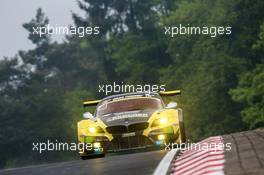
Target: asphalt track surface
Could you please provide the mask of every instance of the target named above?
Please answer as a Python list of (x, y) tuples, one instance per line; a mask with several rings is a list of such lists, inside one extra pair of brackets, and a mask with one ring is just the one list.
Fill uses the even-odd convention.
[(64, 175), (87, 175), (92, 174), (90, 175), (101, 174), (124, 174), (128, 175), (152, 174), (159, 163), (166, 153), (166, 152), (162, 150), (152, 151), (136, 153), (126, 154), (119, 155), (107, 156), (103, 158), (90, 159), (86, 160), (80, 160), (67, 162), (47, 164), (19, 168), (3, 170), (0, 170), (0, 175), (59, 175), (57, 174)]

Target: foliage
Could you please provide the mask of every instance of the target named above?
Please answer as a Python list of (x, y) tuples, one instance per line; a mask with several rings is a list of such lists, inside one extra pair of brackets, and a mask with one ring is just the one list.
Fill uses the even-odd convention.
[(230, 93), (235, 101), (242, 103), (244, 106), (243, 110), (241, 112), (243, 119), (249, 126), (251, 128), (263, 127), (264, 125), (264, 73), (263, 54), (264, 44), (263, 46), (264, 40), (264, 25), (261, 25), (261, 30), (259, 36), (259, 38), (253, 46), (253, 49), (258, 55), (261, 59), (262, 60), (262, 64), (258, 64), (255, 66), (257, 67), (252, 70), (245, 72), (243, 72), (240, 76), (239, 82), (238, 86), (230, 91)]
[(263, 85), (264, 79), (264, 65), (262, 64), (263, 65), (258, 65), (254, 70), (243, 74), (240, 79), (239, 84), (239, 86), (235, 89), (231, 90), (231, 94), (233, 95), (233, 99), (236, 101), (244, 103), (245, 107), (242, 111), (243, 120), (247, 123), (249, 124), (250, 128), (254, 128), (262, 126), (263, 128), (264, 124), (264, 83)]

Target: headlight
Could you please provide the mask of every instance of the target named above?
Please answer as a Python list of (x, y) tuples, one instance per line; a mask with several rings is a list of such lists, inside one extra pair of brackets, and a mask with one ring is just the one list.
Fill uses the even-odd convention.
[(161, 123), (159, 124), (166, 124), (168, 120), (168, 119), (164, 117), (165, 118), (160, 118), (159, 122)]
[(159, 126), (164, 125), (167, 123), (168, 123), (168, 118), (167, 117), (164, 117), (154, 120), (152, 124), (151, 123), (151, 127), (155, 127)]
[(164, 140), (165, 139), (165, 135), (161, 134), (162, 135), (158, 135), (158, 140)]
[(101, 133), (99, 134), (104, 133), (104, 131), (101, 127), (97, 126), (93, 127), (93, 126), (89, 127), (88, 126), (88, 131), (91, 133)]
[(96, 142), (92, 144), (94, 145), (93, 146), (96, 148), (100, 148), (101, 146), (100, 142)]
[(97, 130), (93, 127), (89, 127), (89, 132), (91, 133), (95, 133), (96, 131)]

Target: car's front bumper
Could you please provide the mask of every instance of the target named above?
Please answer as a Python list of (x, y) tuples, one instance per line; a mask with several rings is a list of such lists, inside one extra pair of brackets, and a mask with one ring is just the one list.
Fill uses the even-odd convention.
[[(175, 142), (179, 136), (177, 132), (179, 130), (178, 129), (177, 125), (168, 125), (170, 126), (162, 127), (158, 127), (154, 129), (149, 130), (151, 129), (148, 128), (145, 130), (127, 133), (112, 134), (112, 139), (110, 140), (106, 137), (94, 137), (88, 136), (84, 138), (85, 142), (88, 143), (93, 143), (98, 142), (102, 143), (100, 149), (86, 150), (84, 151), (83, 155), (90, 155), (101, 154), (107, 152), (116, 152), (123, 151), (140, 149), (144, 148), (163, 147), (165, 143), (169, 143), (173, 141)], [(145, 131), (147, 130), (148, 132)]]

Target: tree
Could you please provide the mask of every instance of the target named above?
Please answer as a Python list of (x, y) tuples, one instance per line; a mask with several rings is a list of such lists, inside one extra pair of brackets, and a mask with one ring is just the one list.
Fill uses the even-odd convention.
[[(43, 28), (47, 26), (48, 23), (49, 25), (49, 20), (45, 15), (41, 8), (39, 8), (38, 7), (37, 12), (34, 20), (33, 18), (30, 22), (26, 23), (23, 24), (23, 27), (29, 32), (28, 39), (32, 41), (32, 43), (37, 45), (37, 49), (35, 49), (41, 53), (42, 53), (44, 52), (40, 50), (44, 50), (45, 52), (45, 49), (50, 42), (51, 41), (50, 36), (48, 33), (46, 33), (40, 36), (35, 30), (37, 29)], [(38, 31), (40, 30), (36, 30)], [(44, 32), (43, 30), (42, 32)]]
[(264, 126), (264, 72), (264, 64), (261, 64), (256, 67), (253, 71), (248, 72), (241, 75), (238, 87), (230, 91), (234, 100), (243, 103), (245, 107), (244, 108), (241, 112), (244, 121), (249, 124), (250, 129), (259, 127)]
[[(242, 106), (233, 101), (228, 92), (232, 88), (236, 87), (238, 80), (238, 74), (247, 68), (247, 60), (233, 53), (233, 47), (227, 47), (238, 41), (228, 39), (234, 36), (218, 36), (214, 38), (204, 35), (180, 35), (173, 38), (168, 38), (168, 52), (172, 58), (172, 62), (167, 68), (162, 70), (163, 76), (161, 79), (162, 82), (167, 84), (169, 88), (178, 87), (182, 89), (183, 93), (180, 103), (185, 112), (186, 125), (189, 138), (197, 139), (211, 135), (219, 135), (225, 133), (229, 133), (247, 128), (240, 118), (239, 112)], [(166, 26), (179, 26), (179, 24), (186, 26), (232, 26), (240, 17), (235, 9), (239, 2), (235, 1), (211, 1), (201, 1), (183, 2), (179, 5), (177, 10), (168, 16), (163, 18), (162, 23)]]
[(230, 93), (235, 101), (242, 103), (244, 107), (242, 111), (241, 112), (242, 117), (243, 115), (243, 120), (248, 124), (251, 129), (253, 128), (262, 127), (264, 126), (264, 63), (263, 51), (264, 47), (264, 25), (260, 25), (261, 32), (260, 30), (259, 38), (256, 42), (251, 48), (255, 51), (255, 55), (258, 55), (258, 60), (262, 62), (261, 64), (257, 64), (256, 66), (257, 67), (252, 70), (245, 72), (241, 73), (238, 86), (230, 91)]

